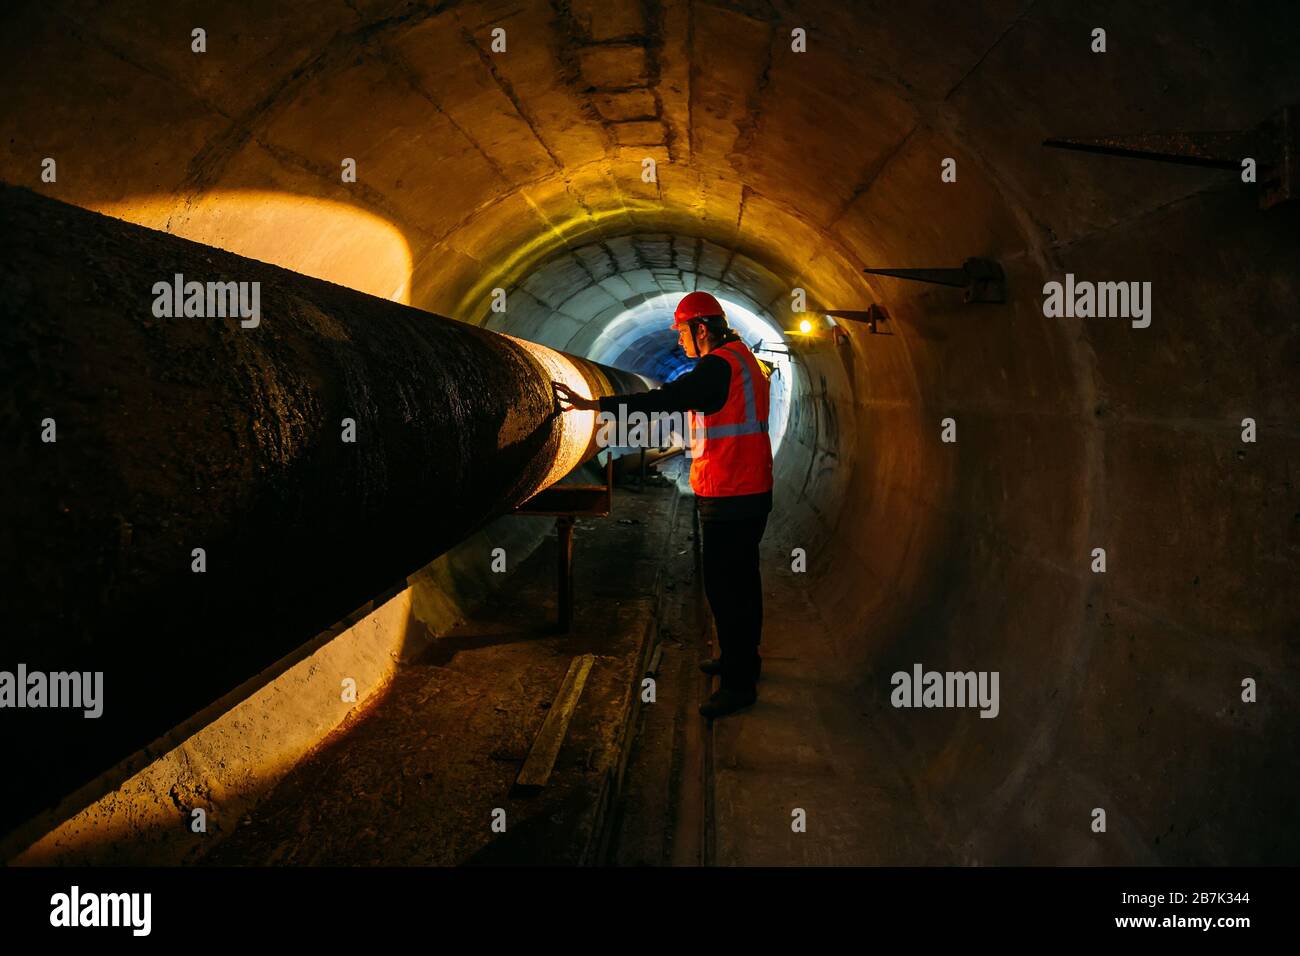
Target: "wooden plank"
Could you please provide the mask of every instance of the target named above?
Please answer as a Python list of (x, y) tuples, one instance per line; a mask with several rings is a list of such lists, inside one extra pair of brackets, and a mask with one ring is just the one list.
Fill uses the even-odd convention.
[(646, 670), (646, 675), (657, 677), (660, 665), (663, 649), (663, 643), (657, 643), (654, 649), (652, 658)]
[(558, 693), (541, 728), (535, 738), (529, 754), (516, 780), (516, 787), (531, 790), (541, 789), (547, 784), (557, 757), (566, 736), (568, 727), (595, 659), (594, 655), (586, 654), (572, 660)]

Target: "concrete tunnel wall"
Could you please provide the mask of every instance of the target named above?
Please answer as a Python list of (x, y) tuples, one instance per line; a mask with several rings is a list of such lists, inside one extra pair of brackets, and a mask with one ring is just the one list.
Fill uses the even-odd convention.
[[(1299, 849), (1295, 741), (1300, 503), (1296, 492), (1300, 274), (1295, 205), (1263, 211), (1235, 174), (1043, 150), (1044, 137), (1175, 129), (1248, 129), (1300, 94), (1295, 8), (1281, 3), (1140, 8), (1124, 3), (852, 4), (833, 2), (461, 3), (228, 4), (217, 17), (202, 3), (126, 4), (88, 14), (69, 1), (10, 8), (0, 50), (9, 107), (0, 122), (0, 177), (66, 200), (474, 323), (488, 322), (492, 288), (525, 289), (574, 337), (626, 305), (615, 288), (631, 271), (609, 245), (629, 236), (667, 237), (668, 258), (644, 264), (648, 282), (666, 292), (723, 282), (778, 316), (797, 285), (815, 308), (887, 307), (893, 338), (848, 325), (842, 346), (824, 334), (805, 342), (778, 482), (772, 541), (808, 550), (807, 587), (830, 635), (824, 680), (852, 680), (892, 740), (934, 837), (913, 858), (987, 862), (1238, 863), (1294, 861)], [(964, 711), (894, 711), (886, 705), (890, 672), (920, 660), (927, 668), (1001, 671), (1002, 713), (991, 721)], [(1123, 320), (1043, 318), (1042, 285), (1069, 272), (1083, 279), (1152, 281), (1153, 324), (1136, 330)], [(959, 292), (860, 275), (862, 266), (955, 266), (975, 254), (1002, 262), (1011, 295), (1006, 305), (962, 306)], [(390, 226), (389, 240), (359, 243), (354, 215)], [(593, 250), (537, 283), (529, 278), (573, 249)], [(1092, 807), (1107, 807), (1110, 831), (1102, 841), (1087, 829)], [(39, 182), (42, 157), (58, 159), (58, 182)], [(1241, 704), (1242, 678), (1259, 681), (1259, 703)], [(1105, 27), (1110, 52), (1090, 54), (1090, 32)], [(957, 420), (958, 443), (939, 442), (942, 418)], [(208, 53), (190, 51), (193, 27), (208, 29)], [(342, 158), (357, 159), (358, 183), (340, 182)], [(1259, 443), (1240, 442), (1245, 416), (1259, 422)], [(1092, 548), (1106, 548), (1107, 574), (1090, 573)], [(807, 30), (808, 53), (790, 51), (792, 28)], [(940, 183), (940, 162), (956, 159), (957, 182)], [(495, 27), (507, 30), (507, 53), (490, 50)], [(642, 181), (643, 159), (657, 161), (657, 182)]]

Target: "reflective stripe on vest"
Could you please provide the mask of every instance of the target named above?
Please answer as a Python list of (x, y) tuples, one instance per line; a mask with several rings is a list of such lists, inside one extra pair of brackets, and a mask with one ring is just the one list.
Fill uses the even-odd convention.
[[(737, 364), (742, 375), (745, 416), (745, 422), (712, 426), (700, 425), (696, 433), (700, 439), (731, 437), (768, 431), (768, 421), (758, 421), (753, 381), (748, 364), (743, 357), (738, 356)], [(705, 419), (711, 416), (699, 416)]]
[(732, 371), (725, 403), (717, 412), (707, 415), (691, 412), (691, 485), (697, 494), (709, 496), (731, 496), (761, 493), (772, 490), (772, 460), (767, 421), (769, 395), (766, 380), (756, 383), (755, 374), (763, 374), (754, 356), (742, 342), (730, 342), (711, 353), (724, 359)]

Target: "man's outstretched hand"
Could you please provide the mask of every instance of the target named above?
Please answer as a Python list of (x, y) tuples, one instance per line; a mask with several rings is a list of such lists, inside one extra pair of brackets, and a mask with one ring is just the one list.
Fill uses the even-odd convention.
[(599, 400), (585, 398), (561, 382), (552, 382), (553, 391), (558, 405), (561, 411), (580, 410), (599, 411)]

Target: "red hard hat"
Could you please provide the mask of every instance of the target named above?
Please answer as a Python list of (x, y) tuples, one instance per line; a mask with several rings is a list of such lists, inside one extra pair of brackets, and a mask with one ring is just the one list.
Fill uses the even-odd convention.
[(692, 320), (713, 316), (725, 316), (724, 310), (716, 298), (707, 292), (695, 291), (684, 296), (675, 309), (673, 326), (678, 327)]

